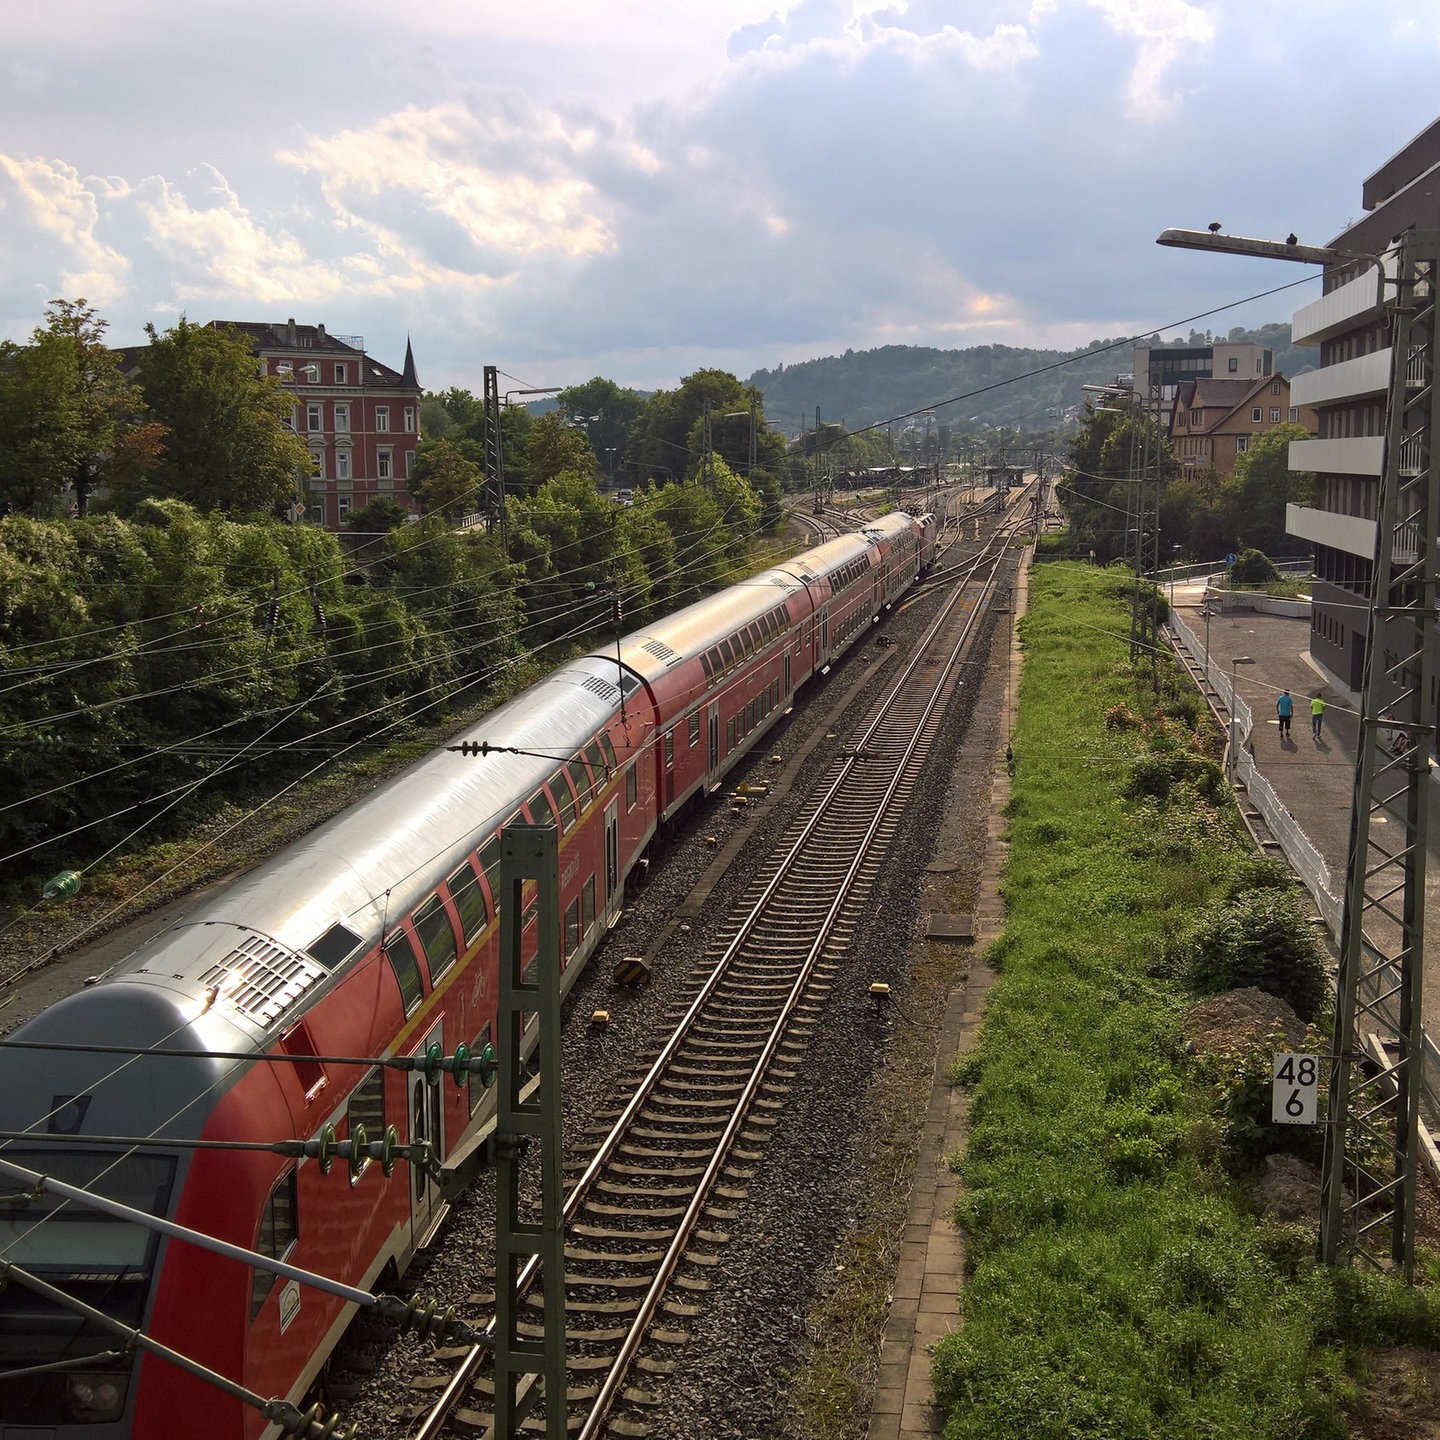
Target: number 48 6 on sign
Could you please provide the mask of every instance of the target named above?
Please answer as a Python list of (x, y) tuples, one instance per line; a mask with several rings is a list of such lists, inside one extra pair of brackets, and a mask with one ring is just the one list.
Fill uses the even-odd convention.
[(1273, 1058), (1272, 1122), (1280, 1124), (1311, 1125), (1316, 1124), (1319, 1069), (1318, 1056), (1300, 1053), (1276, 1053)]

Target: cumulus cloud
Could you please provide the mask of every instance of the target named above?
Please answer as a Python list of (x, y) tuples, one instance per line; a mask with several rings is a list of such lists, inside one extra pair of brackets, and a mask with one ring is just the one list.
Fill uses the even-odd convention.
[(97, 305), (111, 304), (123, 293), (131, 265), (126, 256), (100, 238), (101, 201), (110, 193), (106, 182), (84, 180), (74, 168), (62, 162), (0, 154), (0, 214), (4, 220), (6, 242), (0, 254), (0, 283), (7, 292), (16, 287), (44, 292), (46, 298), (84, 296)]
[[(528, 257), (547, 253), (575, 260), (602, 253), (613, 243), (601, 197), (576, 164), (601, 142), (594, 129), (569, 127), (555, 112), (512, 117), (500, 109), (478, 112), (458, 101), (427, 109), (409, 107), (366, 128), (313, 137), (278, 156), (283, 162), (314, 175), (339, 222), (369, 234), (378, 249), (423, 277), (460, 276), (488, 283), (508, 279)], [(629, 162), (646, 169), (658, 163), (640, 147), (627, 150)]]
[(1216, 28), (1212, 15), (1205, 9), (1184, 0), (1088, 0), (1116, 32), (1137, 41), (1137, 56), (1126, 86), (1126, 113), (1130, 118), (1145, 121), (1161, 120), (1173, 114), (1181, 100), (1178, 90), (1166, 89), (1168, 72), (1179, 58), (1194, 58), (1208, 50), (1215, 38)]

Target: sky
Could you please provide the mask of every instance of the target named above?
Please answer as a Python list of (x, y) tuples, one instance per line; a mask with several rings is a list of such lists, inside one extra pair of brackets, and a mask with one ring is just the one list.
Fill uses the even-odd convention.
[[(1363, 0), (677, 0), (344, 0), (126, 0), (12, 0), (0, 10), (0, 338), (24, 339), (55, 297), (88, 299), (123, 345), (178, 318), (318, 322), (398, 369), (409, 336), (424, 387), (480, 389), (488, 363), (519, 386), (569, 385), (599, 374), (636, 388), (670, 387), (705, 365), (737, 373), (890, 344), (1064, 348), (1169, 326), (1311, 275), (1299, 265), (1158, 248), (1154, 238), (1169, 225), (1324, 244), (1359, 216), (1362, 179), (1440, 114), (1440, 0), (1381, 5)], [(1297, 288), (1192, 322), (1202, 330), (1283, 320), (1319, 291), (1313, 277)]]

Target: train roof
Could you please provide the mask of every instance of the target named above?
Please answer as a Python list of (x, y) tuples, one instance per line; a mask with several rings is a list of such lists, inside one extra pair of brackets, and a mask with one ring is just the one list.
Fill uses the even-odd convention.
[(378, 940), (383, 925), (404, 915), (429, 893), (437, 873), (447, 873), (507, 819), (522, 802), (620, 711), (615, 662), (586, 656), (561, 668), (470, 726), (456, 741), (484, 742), (497, 750), (475, 756), (439, 749), (235, 881), (180, 922), (137, 949), (110, 973), (116, 979), (161, 985), (199, 1001), (211, 987), (222, 986), (228, 1003), (254, 1027), (257, 1040), (323, 984), (332, 968)]

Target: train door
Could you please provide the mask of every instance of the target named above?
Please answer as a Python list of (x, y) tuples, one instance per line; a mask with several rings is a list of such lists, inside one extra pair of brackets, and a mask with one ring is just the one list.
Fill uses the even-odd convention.
[(788, 650), (784, 657), (784, 696), (788, 700), (792, 693), (792, 658)]
[[(412, 1072), (408, 1075), (410, 1139), (412, 1143), (428, 1141), (436, 1164), (440, 1163), (444, 1153), (443, 1092), (440, 1086), (429, 1084), (422, 1073)], [(408, 1166), (411, 1184), (412, 1241), (417, 1249), (428, 1242), (449, 1208), (442, 1199), (440, 1187), (421, 1166), (412, 1164)], [(443, 1020), (429, 1031), (414, 1053), (423, 1055), (432, 1044), (443, 1045)]]
[(712, 777), (718, 768), (720, 759), (719, 742), (719, 709), (718, 702), (712, 702), (709, 706), (707, 712), (708, 752), (708, 769)]
[(820, 620), (820, 644), (817, 658), (821, 661), (828, 661), (830, 653), (829, 638), (829, 615), (828, 606), (822, 608)]
[(616, 906), (620, 876), (618, 830), (618, 799), (608, 805), (605, 812), (605, 862), (606, 884), (606, 911), (612, 910)]

